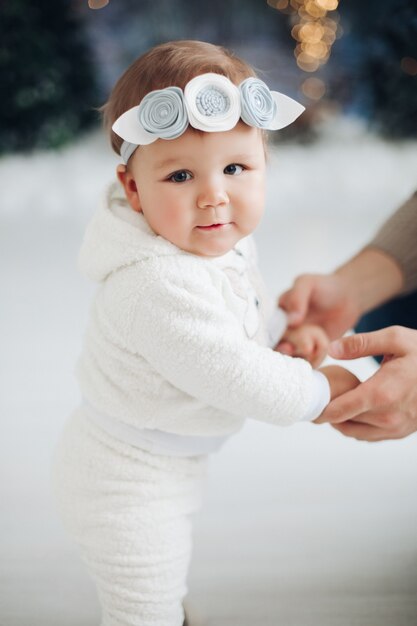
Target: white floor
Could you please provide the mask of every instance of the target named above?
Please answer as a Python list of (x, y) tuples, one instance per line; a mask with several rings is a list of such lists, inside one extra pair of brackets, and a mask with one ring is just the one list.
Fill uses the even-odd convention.
[[(326, 426), (299, 425), (291, 429), (277, 429), (252, 421), (211, 460), (204, 509), (196, 520), (194, 557), (190, 574), (190, 598), (211, 626), (415, 626), (417, 622), (417, 437), (374, 445), (348, 440)], [(52, 449), (66, 416), (78, 402), (78, 392), (73, 373), (93, 288), (77, 275), (75, 260), (84, 225), (93, 208), (92, 202), (115, 165), (99, 137), (92, 137), (58, 155), (43, 154), (0, 161), (0, 180), (3, 192), (0, 216), (2, 298), (1, 313), (1, 409), (0, 626), (96, 626), (99, 622), (99, 610), (92, 586), (72, 544), (57, 519), (49, 493), (49, 463)], [(271, 155), (267, 214), (258, 233), (261, 264), (270, 287), (278, 294), (301, 271), (328, 271), (361, 246), (385, 217), (416, 185), (417, 144), (387, 145), (361, 131), (355, 124), (341, 123), (335, 128), (328, 127), (324, 138), (315, 146), (282, 146)], [(355, 365), (363, 376), (373, 371), (368, 361)]]

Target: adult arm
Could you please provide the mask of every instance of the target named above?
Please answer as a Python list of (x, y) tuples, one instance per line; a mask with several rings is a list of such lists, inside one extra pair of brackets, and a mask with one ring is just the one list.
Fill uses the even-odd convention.
[(417, 290), (417, 192), (406, 202), (385, 222), (369, 245), (385, 253), (397, 262), (401, 269), (404, 277), (404, 282), (400, 293), (407, 293)]

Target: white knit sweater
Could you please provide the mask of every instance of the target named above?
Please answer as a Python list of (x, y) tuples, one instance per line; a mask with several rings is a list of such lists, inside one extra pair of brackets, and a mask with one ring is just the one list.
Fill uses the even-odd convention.
[(317, 402), (324, 384), (306, 361), (281, 355), (268, 347), (273, 340), (268, 334), (267, 319), (271, 312), (256, 265), (254, 246), (251, 238), (242, 239), (234, 249), (222, 257), (212, 258), (198, 256), (185, 252), (153, 232), (142, 215), (134, 212), (120, 196), (120, 187), (113, 185), (106, 201), (93, 217), (87, 229), (80, 255), (80, 268), (85, 275), (99, 283), (78, 368), (78, 376), (84, 398), (96, 411), (137, 429), (153, 429), (182, 435), (223, 436), (237, 431), (247, 417), (284, 426), (319, 414), (328, 400)]

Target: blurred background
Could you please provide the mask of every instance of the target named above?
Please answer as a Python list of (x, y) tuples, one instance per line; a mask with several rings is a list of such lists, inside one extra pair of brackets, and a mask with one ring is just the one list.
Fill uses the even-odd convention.
[(265, 73), (271, 87), (290, 93), (308, 105), (308, 114), (303, 118), (302, 127), (311, 127), (324, 111), (358, 115), (387, 138), (412, 139), (417, 134), (416, 112), (417, 108), (416, 9), (414, 0), (371, 0), (367, 2), (330, 0), (214, 0), (209, 2), (181, 0), (114, 0), (102, 11), (91, 11), (84, 0), (66, 0), (31, 2), (27, 0), (1, 2), (1, 44), (0, 67), (4, 92), (1, 104), (0, 141), (2, 153), (37, 148), (57, 148), (74, 139), (83, 131), (98, 124), (97, 106), (104, 102), (112, 86), (121, 73), (140, 53), (163, 41), (185, 38), (200, 39), (232, 47)]
[[(226, 45), (252, 63), (269, 86), (302, 101), (307, 110), (296, 124), (271, 137), (266, 215), (256, 235), (264, 278), (274, 295), (284, 290), (301, 271), (330, 271), (364, 245), (382, 222), (417, 186), (417, 6), (415, 0), (187, 0), (113, 0), (101, 10), (89, 10), (86, 0), (0, 1), (0, 173), (1, 375), (0, 624), (10, 626), (92, 626), (100, 621), (93, 587), (56, 515), (49, 485), (49, 465), (54, 446), (66, 417), (80, 402), (74, 372), (94, 288), (77, 273), (76, 260), (84, 229), (120, 162), (101, 131), (98, 111), (114, 82), (134, 58), (154, 44), (171, 39), (192, 38)], [(372, 445), (346, 439), (327, 426), (301, 425), (285, 431), (252, 421), (211, 460), (204, 509), (196, 521), (194, 556), (190, 576), (190, 598), (210, 626), (291, 625), (298, 626), (415, 626), (417, 622), (417, 453), (417, 438)], [(351, 365), (365, 379), (376, 367), (367, 359)]]

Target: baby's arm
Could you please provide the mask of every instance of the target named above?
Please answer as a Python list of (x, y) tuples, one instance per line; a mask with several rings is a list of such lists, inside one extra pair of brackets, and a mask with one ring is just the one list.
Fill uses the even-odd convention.
[(278, 343), (275, 347), (275, 350), (293, 356), (303, 358), (310, 362), (314, 368), (318, 367), (327, 354), (329, 342), (329, 338), (325, 332), (320, 326), (309, 324), (304, 324), (295, 329), (291, 328), (287, 329)]
[(337, 397), (357, 387), (361, 382), (355, 375), (343, 367), (336, 365), (330, 365), (320, 368), (319, 371), (323, 373), (329, 381), (330, 389), (330, 400), (333, 400)]
[[(247, 338), (224, 297), (223, 278), (221, 274), (201, 267), (199, 263), (185, 257), (169, 258), (146, 262), (134, 282), (138, 286), (134, 293), (130, 292), (124, 300), (124, 321), (123, 336), (130, 352), (141, 357), (167, 381), (193, 398), (238, 417), (246, 417), (283, 425), (318, 417), (329, 400), (328, 382), (322, 373), (313, 371), (310, 364), (302, 359), (288, 357)], [(116, 306), (109, 293), (108, 304)], [(132, 281), (131, 277), (127, 283), (130, 291)]]

